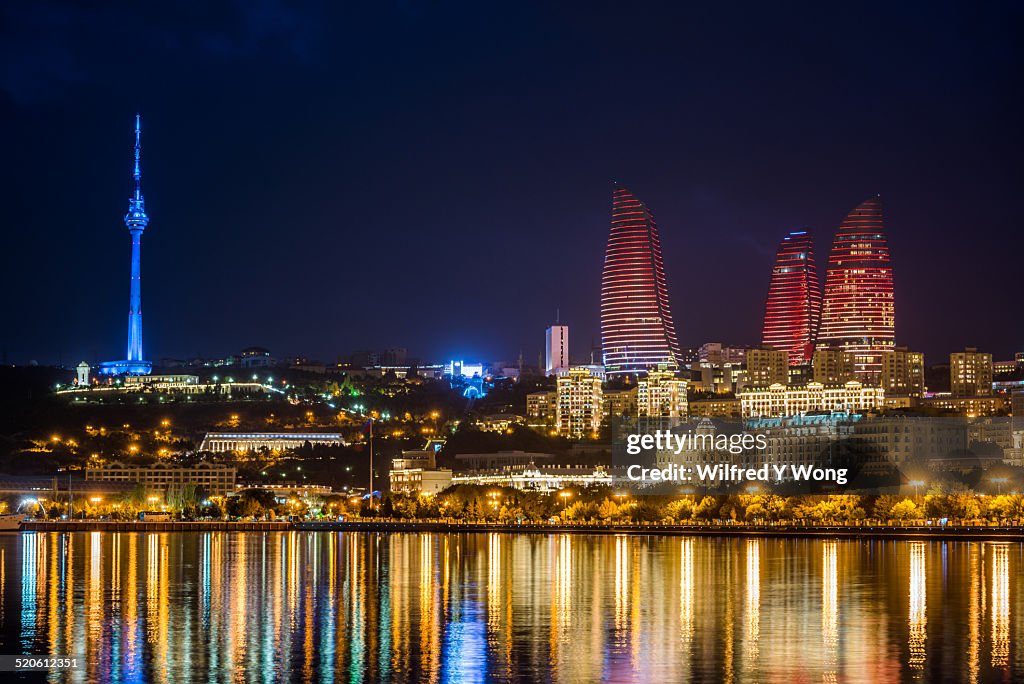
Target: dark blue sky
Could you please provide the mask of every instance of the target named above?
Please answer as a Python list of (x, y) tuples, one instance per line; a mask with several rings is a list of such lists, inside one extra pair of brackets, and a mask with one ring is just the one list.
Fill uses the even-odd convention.
[(1024, 347), (1020, 292), (1022, 159), (1024, 6), (1015, 2), (751, 3), (365, 3), (341, 9), (329, 2), (302, 9), (270, 2), (85, 6), (80, 3), (5, 3), (0, 12), (0, 115), (4, 136), (0, 342), (12, 362), (121, 358), (126, 334), (129, 238), (122, 222), (129, 194), (133, 115), (140, 110), (144, 125), (144, 189), (151, 223), (143, 239), (144, 340), (148, 356), (223, 355), (252, 344), (328, 360), (355, 349), (404, 346), (417, 356), (535, 360), (556, 307), (570, 327), (574, 355), (582, 357), (599, 338), (597, 296), (614, 179), (647, 202), (659, 220), (675, 317), (684, 346), (710, 341), (757, 342), (772, 255), (785, 232), (807, 226), (814, 230), (822, 272), (831, 235), (845, 214), (868, 195), (882, 193), (896, 272), (897, 341), (925, 351), (931, 363), (969, 343), (1004, 357)]

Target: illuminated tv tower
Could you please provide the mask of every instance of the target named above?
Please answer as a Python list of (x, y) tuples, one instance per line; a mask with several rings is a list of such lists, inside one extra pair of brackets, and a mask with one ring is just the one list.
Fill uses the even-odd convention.
[(134, 189), (124, 221), (130, 233), (132, 245), (131, 255), (130, 302), (128, 326), (127, 358), (123, 361), (104, 362), (101, 366), (101, 373), (109, 375), (148, 375), (152, 369), (152, 363), (143, 359), (142, 330), (141, 273), (141, 237), (149, 222), (141, 189), (141, 117), (137, 113), (135, 129), (134, 166), (133, 175)]
[(130, 233), (132, 242), (131, 265), (130, 302), (127, 353), (126, 359), (130, 362), (143, 360), (142, 328), (141, 279), (140, 271), (141, 263), (141, 237), (150, 220), (145, 212), (144, 199), (141, 190), (141, 171), (140, 167), (141, 145), (141, 117), (137, 113), (135, 132), (135, 156), (133, 177), (134, 181), (134, 196), (130, 199), (128, 213), (124, 216), (124, 221)]

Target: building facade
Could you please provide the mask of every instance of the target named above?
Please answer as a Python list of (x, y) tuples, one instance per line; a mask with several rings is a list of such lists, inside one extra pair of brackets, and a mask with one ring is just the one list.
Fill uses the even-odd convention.
[(881, 387), (885, 390), (887, 396), (906, 396), (920, 398), (924, 395), (925, 388), (924, 381), (924, 356), (922, 352), (909, 351), (906, 347), (897, 347), (892, 351), (883, 353), (882, 360)]
[(750, 387), (767, 387), (773, 384), (789, 384), (789, 369), (791, 360), (790, 352), (779, 349), (752, 349), (747, 354), (747, 381)]
[(526, 398), (527, 412), (527, 425), (534, 429), (543, 429), (555, 426), (556, 416), (557, 391), (540, 391), (527, 394)]
[(340, 433), (295, 432), (281, 433), (266, 432), (244, 433), (212, 432), (206, 434), (198, 450), (219, 453), (231, 452), (240, 453), (251, 451), (287, 451), (301, 447), (307, 443), (315, 445), (342, 446), (348, 444)]
[(444, 490), (452, 484), (452, 470), (436, 467), (436, 451), (429, 449), (413, 451), (403, 451), (401, 457), (393, 459), (389, 476), (390, 491), (396, 493), (432, 496)]
[(235, 491), (236, 475), (236, 467), (218, 464), (203, 463), (190, 467), (182, 467), (164, 464), (145, 466), (139, 466), (120, 463), (111, 463), (99, 468), (87, 468), (85, 472), (85, 481), (124, 482), (138, 483), (149, 489), (166, 491), (170, 488), (191, 484), (204, 489), (211, 496), (226, 496)]
[(611, 224), (602, 275), (601, 326), (603, 361), (609, 375), (634, 374), (656, 368), (662, 363), (679, 369), (681, 355), (669, 302), (668, 291), (659, 234), (655, 220), (646, 205), (625, 188), (619, 186), (614, 189)]
[(545, 334), (545, 374), (549, 376), (557, 374), (560, 370), (569, 368), (568, 325), (555, 324), (547, 328)]
[(666, 370), (655, 370), (637, 380), (637, 406), (635, 415), (642, 417), (675, 418), (688, 416), (687, 392), (688, 382), (684, 379), (678, 378), (674, 372)]
[(769, 284), (762, 327), (762, 345), (788, 352), (788, 362), (793, 365), (810, 363), (819, 324), (821, 307), (821, 297), (813, 250), (813, 242), (808, 231), (796, 231), (788, 234), (779, 245)]
[(956, 397), (992, 396), (993, 369), (992, 355), (988, 353), (978, 352), (976, 348), (968, 347), (962, 352), (955, 352), (950, 355), (950, 386), (951, 394)]
[(603, 416), (602, 380), (585, 368), (570, 368), (568, 372), (558, 377), (557, 382), (556, 411), (556, 430), (560, 436), (576, 439), (595, 436), (599, 430)]
[(855, 356), (853, 352), (827, 348), (820, 348), (815, 350), (812, 363), (813, 381), (822, 384), (842, 384), (856, 379), (856, 373)]
[(859, 413), (884, 409), (885, 401), (884, 391), (879, 387), (867, 386), (857, 381), (851, 381), (841, 385), (828, 386), (813, 382), (801, 387), (789, 387), (779, 384), (766, 388), (747, 389), (740, 394), (741, 411), (743, 418), (774, 417), (786, 417), (821, 411), (833, 412)]
[(834, 237), (826, 274), (820, 330), (816, 343), (854, 353), (856, 378), (867, 383), (877, 383), (881, 374), (882, 354), (894, 347), (895, 328), (893, 270), (885, 230), (881, 198), (873, 197), (863, 202), (845, 218)]

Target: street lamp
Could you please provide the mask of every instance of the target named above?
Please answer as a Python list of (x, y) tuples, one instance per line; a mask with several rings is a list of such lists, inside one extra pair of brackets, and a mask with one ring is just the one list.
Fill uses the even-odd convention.
[(1002, 485), (1008, 482), (1008, 477), (994, 477), (990, 478), (992, 482), (997, 484), (997, 493), (1001, 495), (1001, 489)]
[(919, 498), (919, 488), (927, 483), (922, 480), (912, 480), (907, 483), (914, 487), (915, 491), (915, 498)]
[(563, 491), (559, 493), (559, 497), (562, 499), (563, 505), (563, 512), (566, 508), (568, 499), (573, 495), (570, 491)]

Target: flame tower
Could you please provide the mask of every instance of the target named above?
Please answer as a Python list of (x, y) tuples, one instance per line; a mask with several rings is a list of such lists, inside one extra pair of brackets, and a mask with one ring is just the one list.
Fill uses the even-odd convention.
[(131, 251), (130, 292), (128, 328), (127, 352), (125, 361), (104, 362), (101, 366), (100, 372), (108, 375), (146, 375), (152, 371), (152, 363), (143, 359), (142, 328), (141, 271), (141, 237), (149, 222), (141, 189), (141, 117), (137, 113), (135, 125), (134, 166), (133, 174), (134, 192), (129, 201), (128, 213), (124, 216), (124, 222), (130, 233), (132, 246)]
[(655, 219), (645, 204), (624, 187), (618, 186), (614, 190), (611, 222), (602, 277), (601, 320), (603, 361), (608, 374), (634, 374), (651, 370), (663, 364), (670, 368), (679, 368), (681, 355), (670, 308), (659, 235)]
[(789, 233), (780, 243), (772, 271), (764, 314), (762, 334), (762, 345), (788, 352), (790, 366), (810, 363), (820, 318), (821, 298), (811, 236), (807, 230)]
[(877, 196), (866, 200), (853, 210), (840, 225), (833, 242), (826, 275), (821, 324), (817, 342), (819, 346), (827, 346), (855, 353), (855, 371), (859, 379), (871, 383), (877, 382), (880, 377), (883, 352), (892, 350), (894, 345), (894, 291), (893, 272), (884, 226), (882, 202)]

